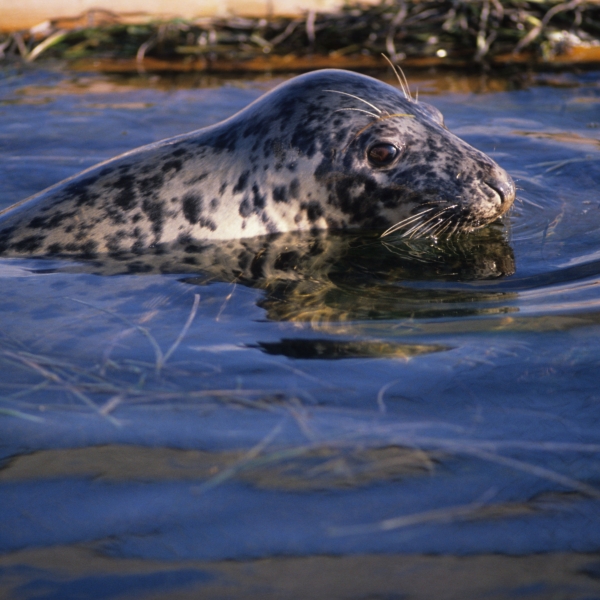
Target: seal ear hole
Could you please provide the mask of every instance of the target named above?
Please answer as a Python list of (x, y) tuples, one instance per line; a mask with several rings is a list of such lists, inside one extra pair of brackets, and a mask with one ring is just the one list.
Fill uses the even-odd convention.
[(400, 155), (400, 149), (396, 146), (387, 142), (378, 142), (369, 147), (367, 151), (367, 157), (370, 164), (376, 167), (383, 167), (388, 166)]

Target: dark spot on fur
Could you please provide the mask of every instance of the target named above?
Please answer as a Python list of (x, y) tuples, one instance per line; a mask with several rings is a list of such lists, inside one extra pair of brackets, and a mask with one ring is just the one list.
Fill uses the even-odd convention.
[(200, 193), (189, 192), (182, 198), (182, 208), (184, 216), (190, 224), (197, 224), (202, 213), (203, 203), (203, 199)]
[(261, 213), (261, 219), (262, 223), (266, 226), (267, 232), (272, 234), (278, 232), (278, 230), (274, 223), (272, 221), (268, 216), (266, 212)]
[(190, 237), (186, 238), (182, 236), (178, 240), (180, 244), (185, 244), (184, 252), (188, 254), (198, 254), (204, 251), (205, 247), (196, 243), (190, 243)]
[(313, 157), (316, 151), (315, 136), (313, 132), (309, 131), (305, 123), (299, 123), (297, 126), (291, 139), (292, 146), (300, 153), (308, 157), (309, 159)]
[(130, 249), (132, 253), (140, 254), (144, 252), (146, 248), (145, 237), (146, 236), (141, 236), (133, 242)]
[(12, 235), (16, 229), (16, 227), (15, 226), (11, 226), (3, 229), (0, 232), (0, 239), (6, 239)]
[(199, 219), (199, 223), (201, 227), (206, 228), (212, 231), (216, 231), (217, 227), (216, 223), (212, 220), (208, 218), (202, 217)]
[(272, 138), (268, 138), (264, 141), (263, 148), (263, 153), (262, 153), (264, 158), (269, 158), (271, 155), (272, 150), (273, 142)]
[(259, 137), (263, 137), (266, 132), (269, 129), (270, 123), (264, 120), (255, 119), (246, 127), (242, 134), (244, 138), (254, 135)]
[(378, 191), (377, 196), (378, 200), (382, 203), (384, 207), (389, 208), (394, 208), (398, 207), (401, 203), (402, 197), (400, 190), (382, 189)]
[(33, 235), (25, 238), (13, 244), (13, 248), (18, 252), (29, 253), (33, 253), (40, 248), (43, 244), (45, 237), (40, 235)]
[(136, 206), (135, 191), (134, 187), (135, 181), (134, 177), (130, 175), (123, 175), (111, 186), (120, 190), (115, 198), (115, 205), (121, 209), (126, 211), (130, 210)]
[(27, 226), (34, 229), (47, 229), (51, 230), (56, 228), (63, 220), (63, 219), (71, 217), (75, 215), (77, 211), (73, 211), (69, 212), (58, 212), (53, 215), (49, 217), (36, 216), (29, 222)]
[(332, 161), (328, 158), (325, 157), (320, 163), (315, 170), (314, 175), (316, 180), (320, 182), (327, 181), (331, 176), (333, 169)]
[(250, 174), (250, 172), (248, 171), (244, 171), (240, 176), (234, 188), (233, 189), (233, 194), (238, 193), (242, 191), (246, 188)]
[(286, 157), (286, 152), (280, 140), (276, 139), (273, 143), (273, 152), (274, 156), (279, 162), (283, 162)]
[(316, 222), (324, 214), (322, 206), (316, 201), (310, 201), (312, 202), (304, 203), (300, 206), (307, 211), (307, 219), (312, 223)]
[(252, 187), (254, 208), (257, 210), (260, 210), (264, 208), (266, 204), (266, 197), (264, 194), (260, 194), (260, 190), (257, 184), (255, 182)]
[(183, 163), (181, 160), (169, 160), (164, 163), (161, 168), (162, 172), (165, 173), (169, 172), (169, 171), (173, 170), (177, 172), (182, 169)]
[(91, 194), (89, 188), (98, 180), (99, 176), (95, 175), (71, 183), (66, 186), (62, 193), (65, 200), (75, 200), (78, 206), (85, 205), (93, 205), (97, 198), (97, 194)]
[(138, 180), (137, 183), (139, 189), (143, 196), (148, 196), (154, 192), (163, 185), (164, 181), (164, 176), (162, 173), (158, 173), (153, 176)]
[(163, 202), (149, 199), (145, 199), (142, 204), (142, 208), (144, 212), (148, 217), (152, 224), (152, 230), (156, 237), (159, 238), (163, 229), (165, 219)]
[(98, 245), (96, 241), (92, 240), (88, 240), (79, 246), (78, 251), (84, 256), (90, 257), (96, 255)]
[(238, 137), (237, 131), (233, 128), (231, 128), (216, 136), (212, 142), (212, 146), (216, 149), (225, 150), (231, 153), (235, 151), (237, 143)]
[[(239, 213), (241, 217), (246, 218), (251, 215), (253, 211), (251, 203), (249, 197), (245, 196), (240, 204), (239, 209)], [(242, 226), (243, 229), (245, 227), (245, 223)]]
[(300, 184), (298, 179), (294, 178), (290, 183), (289, 188), (289, 194), (291, 198), (296, 199), (299, 197), (300, 189)]
[(340, 230), (345, 229), (345, 225), (340, 221), (336, 219), (326, 216), (325, 218), (328, 228), (332, 230)]
[(208, 173), (204, 173), (190, 178), (185, 181), (186, 186), (187, 185), (193, 185), (198, 183), (205, 179), (207, 176), (208, 178)]
[(287, 199), (287, 194), (286, 187), (284, 186), (278, 186), (274, 187), (272, 192), (273, 196), (273, 200), (276, 202), (287, 202), (288, 198)]

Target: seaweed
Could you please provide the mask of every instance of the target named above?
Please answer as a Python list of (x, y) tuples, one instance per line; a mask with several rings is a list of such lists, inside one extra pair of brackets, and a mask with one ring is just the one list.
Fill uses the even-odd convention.
[(335, 65), (382, 66), (381, 53), (386, 54), (392, 61), (409, 66), (465, 66), (516, 63), (536, 64), (600, 62), (600, 3), (590, 0), (557, 1), (553, 0), (483, 0), (476, 2), (461, 0), (384, 0), (377, 4), (348, 3), (336, 12), (307, 12), (297, 17), (272, 16), (265, 18), (202, 18), (187, 20), (154, 21), (139, 15), (135, 19), (96, 9), (74, 19), (56, 19), (28, 30), (2, 34), (0, 38), (0, 61), (60, 58), (74, 62), (92, 59), (105, 65), (122, 63), (123, 69), (139, 67), (214, 71), (233, 70), (303, 70), (314, 66)]

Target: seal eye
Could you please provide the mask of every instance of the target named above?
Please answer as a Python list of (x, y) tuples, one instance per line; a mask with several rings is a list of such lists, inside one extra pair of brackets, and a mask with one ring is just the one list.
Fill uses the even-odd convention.
[(368, 160), (373, 166), (380, 167), (384, 167), (390, 165), (398, 155), (400, 151), (397, 147), (389, 143), (377, 143), (369, 148), (367, 152)]

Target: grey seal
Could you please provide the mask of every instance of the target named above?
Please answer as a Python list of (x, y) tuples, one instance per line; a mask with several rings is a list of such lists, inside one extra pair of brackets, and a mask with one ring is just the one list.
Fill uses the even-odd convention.
[(0, 252), (6, 255), (48, 255), (135, 252), (173, 242), (236, 239), (290, 231), (361, 230), (397, 231), (406, 237), (450, 235), (483, 227), (506, 212), (514, 201), (515, 187), (511, 177), (490, 158), (447, 130), (440, 112), (431, 105), (412, 99), (407, 92), (361, 74), (339, 70), (321, 70), (302, 75), (283, 83), (230, 118), (218, 124), (136, 149), (86, 170), (0, 212)]

